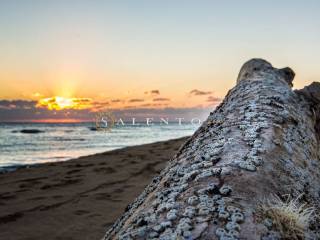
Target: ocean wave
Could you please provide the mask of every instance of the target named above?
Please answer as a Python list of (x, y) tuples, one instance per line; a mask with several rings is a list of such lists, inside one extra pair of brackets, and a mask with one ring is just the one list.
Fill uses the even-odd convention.
[(84, 141), (87, 139), (83, 138), (70, 138), (58, 137), (54, 137), (54, 139), (52, 140), (57, 141)]

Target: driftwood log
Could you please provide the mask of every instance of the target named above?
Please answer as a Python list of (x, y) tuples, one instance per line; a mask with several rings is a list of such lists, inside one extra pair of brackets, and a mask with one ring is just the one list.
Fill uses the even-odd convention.
[(106, 233), (104, 239), (275, 239), (320, 239), (320, 222), (318, 216), (320, 204), (320, 153), (319, 149), (320, 129), (320, 84), (316, 82), (301, 90), (291, 90), (294, 73), (290, 68), (277, 69), (263, 59), (252, 59), (243, 65), (239, 74), (236, 86), (230, 90), (222, 103), (213, 111), (202, 125), (179, 150), (159, 176), (155, 177), (140, 196), (126, 208), (125, 212)]

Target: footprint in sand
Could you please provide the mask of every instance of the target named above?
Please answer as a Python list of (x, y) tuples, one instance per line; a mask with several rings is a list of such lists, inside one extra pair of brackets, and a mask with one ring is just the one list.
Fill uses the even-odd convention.
[(21, 212), (16, 212), (18, 213), (10, 214), (5, 216), (1, 216), (0, 219), (0, 225), (2, 224), (6, 224), (6, 223), (15, 221), (20, 218), (23, 217), (24, 214)]
[(76, 184), (81, 182), (84, 180), (78, 179), (69, 179), (65, 180), (65, 179), (59, 182), (60, 183), (50, 184), (46, 184), (44, 185), (39, 189), (43, 190), (50, 189), (56, 187), (64, 187), (72, 184)]
[(94, 168), (93, 171), (99, 173), (105, 173), (107, 174), (114, 173), (117, 171), (111, 167), (102, 167), (100, 168)]
[(76, 173), (82, 171), (82, 169), (73, 169), (75, 170), (71, 170), (65, 173), (69, 175), (70, 174)]
[(83, 210), (79, 210), (72, 212), (76, 215), (81, 215), (79, 216), (84, 215), (90, 213), (89, 211)]

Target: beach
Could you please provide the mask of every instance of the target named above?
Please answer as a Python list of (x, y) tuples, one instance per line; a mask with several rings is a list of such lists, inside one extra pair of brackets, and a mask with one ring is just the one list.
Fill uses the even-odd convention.
[(184, 137), (178, 139), (135, 146), (82, 157), (62, 162), (40, 164), (32, 167), (16, 169), (16, 171), (0, 174), (0, 239), (12, 240), (51, 239), (101, 239), (109, 226), (123, 213), (125, 208), (141, 193), (150, 180), (162, 170), (166, 163), (188, 138)]

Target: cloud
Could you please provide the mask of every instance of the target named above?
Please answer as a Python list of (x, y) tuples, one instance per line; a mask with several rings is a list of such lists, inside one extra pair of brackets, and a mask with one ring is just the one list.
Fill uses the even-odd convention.
[(166, 101), (170, 101), (170, 99), (168, 98), (154, 98), (153, 101), (155, 102)]
[(210, 91), (202, 91), (195, 89), (192, 90), (188, 93), (191, 95), (197, 96), (208, 95), (212, 94), (212, 92)]
[[(0, 122), (28, 122), (32, 121), (43, 122), (56, 122), (69, 120), (70, 121), (94, 121), (97, 112), (104, 111), (108, 103), (109, 102), (90, 102), (93, 108), (83, 109), (72, 109), (50, 110), (45, 107), (38, 107), (36, 101), (18, 100), (0, 100)], [(173, 107), (169, 107), (166, 102), (152, 102), (150, 103), (145, 103), (140, 106), (130, 106), (126, 109), (122, 108), (112, 108), (108, 105), (108, 110), (115, 114), (115, 116), (125, 119), (134, 117), (138, 120), (139, 119), (143, 120), (147, 117), (154, 117), (155, 119), (159, 117), (168, 117), (172, 119), (181, 117), (185, 120), (196, 118), (205, 119), (213, 108), (209, 106), (200, 106), (187, 108)], [(81, 102), (88, 102), (88, 100), (84, 100)]]
[(130, 99), (128, 102), (132, 103), (139, 102), (144, 102), (144, 99)]
[(138, 107), (165, 107), (169, 105), (166, 103), (145, 103), (147, 104), (143, 104)]
[(122, 101), (119, 99), (114, 99), (110, 101), (113, 103), (118, 103)]
[(222, 99), (217, 97), (212, 96), (208, 96), (207, 100), (205, 101), (209, 102), (213, 102), (216, 103), (221, 102)]
[(36, 101), (20, 100), (0, 100), (0, 109), (30, 109), (35, 108), (36, 103), (37, 103)]
[(92, 104), (91, 111), (97, 111), (102, 110), (109, 106), (111, 104), (107, 101), (100, 102), (96, 101), (97, 102), (93, 102), (92, 101), (91, 106)]
[(147, 104), (142, 104), (141, 107), (152, 107), (153, 104), (149, 103), (145, 103)]
[(107, 101), (98, 102), (100, 101), (94, 101), (96, 102), (92, 102), (92, 105), (108, 105), (111, 104)]
[(149, 91), (145, 91), (144, 94), (156, 95), (160, 95), (160, 91), (158, 90), (150, 90), (152, 91), (147, 92)]
[(92, 99), (88, 98), (73, 98), (73, 102), (78, 103), (87, 103), (92, 101)]
[[(0, 122), (19, 122), (42, 121), (52, 121), (50, 122), (56, 121), (58, 122), (62, 120), (65, 121), (66, 119), (78, 121), (91, 121), (94, 117), (95, 113), (91, 112), (91, 109), (63, 109), (58, 111), (56, 110), (50, 110), (45, 107), (41, 107), (37, 106), (37, 101), (19, 100), (11, 100), (13, 101), (5, 100), (0, 100)], [(51, 102), (55, 102), (52, 99)], [(88, 100), (84, 100), (85, 103)]]

